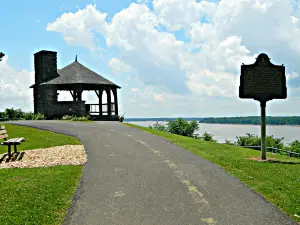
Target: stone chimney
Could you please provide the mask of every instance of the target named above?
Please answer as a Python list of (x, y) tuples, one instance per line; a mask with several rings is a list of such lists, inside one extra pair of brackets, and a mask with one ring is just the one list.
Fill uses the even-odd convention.
[(39, 84), (44, 82), (49, 81), (57, 77), (58, 76), (57, 71), (57, 52), (51, 51), (42, 50), (34, 54), (34, 58), (35, 76), (35, 84)]

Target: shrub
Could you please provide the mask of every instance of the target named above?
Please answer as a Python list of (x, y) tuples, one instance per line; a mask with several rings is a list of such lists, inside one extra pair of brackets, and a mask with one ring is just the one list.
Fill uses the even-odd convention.
[(213, 139), (213, 135), (208, 133), (206, 131), (202, 134), (203, 135), (199, 137), (200, 139), (206, 141), (217, 142), (217, 141)]
[(62, 120), (72, 120), (73, 116), (68, 115), (64, 115), (61, 119)]
[(292, 142), (289, 144), (289, 149), (287, 150), (291, 150), (289, 151), (300, 153), (300, 144), (299, 140), (296, 140)]
[(78, 121), (89, 121), (90, 119), (91, 118), (86, 116), (78, 117), (75, 115), (69, 116), (71, 115), (64, 115), (61, 119), (61, 120), (65, 120)]
[(34, 114), (30, 112), (29, 113), (25, 112), (24, 111), (22, 118), (22, 119), (27, 120), (33, 120), (34, 116)]
[(232, 145), (236, 145), (236, 143), (232, 141), (225, 139), (225, 144)]
[(120, 115), (118, 116), (119, 122), (123, 122), (124, 121), (124, 117), (125, 113), (122, 115)]
[(171, 133), (184, 136), (193, 137), (194, 137), (194, 132), (198, 130), (199, 128), (199, 123), (196, 121), (191, 121), (190, 123), (181, 118), (179, 118), (177, 119), (172, 121), (168, 121), (168, 131)]
[(274, 138), (272, 134), (271, 136), (266, 136), (266, 144), (269, 148), (270, 147), (281, 149), (285, 146), (284, 145), (282, 142), (284, 139), (284, 137), (280, 138)]
[(0, 117), (7, 121), (8, 120), (42, 120), (46, 119), (44, 115), (40, 113), (35, 114), (31, 112), (27, 113), (28, 112), (23, 112), (21, 109), (7, 108), (4, 112), (0, 113)]
[(249, 133), (246, 133), (246, 136), (237, 136), (236, 139), (237, 137), (237, 142), (236, 142), (238, 146), (259, 146), (261, 145), (261, 141), (259, 137)]
[(2, 117), (6, 120), (17, 120), (21, 118), (23, 113), (21, 109), (8, 108), (7, 107), (3, 113), (2, 112)]
[(85, 118), (88, 120), (91, 120), (92, 119), (90, 115), (88, 114), (86, 116), (85, 114)]
[(157, 122), (154, 125), (150, 126), (149, 127), (149, 128), (162, 131), (169, 132), (175, 134), (184, 136), (193, 137), (194, 138), (199, 136), (195, 135), (194, 136), (194, 132), (199, 129), (199, 125), (197, 121), (191, 121), (190, 123), (181, 118), (179, 118), (177, 119), (172, 121), (168, 121), (167, 126), (164, 125)]
[(149, 128), (156, 130), (168, 132), (168, 128), (162, 124), (161, 124), (157, 122), (152, 126), (149, 126)]
[(47, 118), (43, 115), (45, 114), (38, 113), (36, 114), (32, 113), (32, 120), (44, 120)]
[[(235, 143), (239, 146), (261, 146), (261, 137), (259, 137), (249, 133), (246, 133), (246, 136), (241, 136), (237, 137), (237, 142)], [(284, 145), (282, 142), (284, 138), (274, 138), (274, 136), (272, 135), (270, 136), (266, 136), (266, 146), (269, 147), (277, 148), (281, 149), (285, 146)]]
[(83, 116), (81, 117), (73, 117), (72, 120), (75, 121), (88, 121), (89, 119)]

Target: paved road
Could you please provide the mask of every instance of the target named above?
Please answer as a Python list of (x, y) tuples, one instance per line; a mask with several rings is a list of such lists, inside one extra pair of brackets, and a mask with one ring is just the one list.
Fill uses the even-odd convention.
[(174, 145), (163, 139), (133, 128), (128, 127), (117, 122), (78, 123), (55, 121), (21, 121), (12, 123), (24, 125), (76, 136), (81, 140), (87, 152), (88, 162), (84, 168), (84, 176), (75, 196), (71, 209), (67, 216), (65, 224), (94, 225), (98, 224), (109, 225), (214, 225), (283, 225), (297, 224), (272, 205), (264, 200), (261, 196), (253, 192), (239, 181), (216, 166)]

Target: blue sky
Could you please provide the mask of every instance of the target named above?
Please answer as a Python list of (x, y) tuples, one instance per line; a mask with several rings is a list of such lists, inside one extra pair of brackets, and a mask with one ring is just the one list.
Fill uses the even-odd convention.
[[(224, 0), (218, 1), (166, 0), (132, 1), (126, 0), (94, 1), (64, 0), (42, 1), (32, 0), (30, 1), (1, 1), (0, 13), (2, 17), (1, 21), (0, 50), (7, 55), (0, 64), (0, 110), (10, 107), (21, 108), (27, 111), (33, 111), (32, 90), (28, 88), (33, 82), (34, 74), (33, 53), (42, 50), (52, 50), (57, 51), (59, 69), (73, 62), (77, 54), (79, 62), (123, 87), (119, 92), (120, 114), (125, 112), (128, 117), (229, 116), (259, 115), (259, 103), (253, 100), (242, 100), (238, 98), (239, 72), (241, 63), (252, 64), (259, 53), (266, 52), (273, 63), (286, 65), (288, 99), (269, 102), (267, 108), (268, 115), (299, 115), (300, 95), (298, 72), (300, 68), (298, 61), (300, 54), (300, 39), (298, 2), (287, 0), (262, 0), (258, 1)], [(97, 100), (94, 93), (89, 92), (84, 95), (88, 103), (93, 103)], [(69, 93), (62, 93), (62, 100), (70, 99)]]
[[(60, 59), (57, 66), (61, 67), (75, 59), (74, 58), (77, 53), (80, 60), (85, 60), (93, 64), (98, 61), (96, 57), (91, 57), (91, 53), (86, 49), (74, 46), (70, 47), (65, 43), (59, 34), (46, 31), (47, 24), (51, 21), (53, 21), (59, 16), (64, 13), (75, 12), (80, 8), (84, 8), (88, 3), (93, 4), (93, 1), (84, 1), (75, 0), (63, 1), (55, 0), (53, 1), (14, 1), (18, 3), (13, 5), (13, 1), (5, 1), (1, 5), (0, 11), (6, 21), (10, 22), (7, 24), (1, 24), (1, 31), (7, 35), (1, 35), (0, 39), (1, 43), (5, 43), (2, 48), (5, 53), (10, 56), (10, 63), (17, 69), (22, 69), (33, 70), (33, 53), (34, 53), (42, 49), (57, 51)], [(109, 17), (113, 16), (114, 14), (128, 5), (130, 1), (121, 1), (113, 0), (106, 2), (109, 4), (102, 4), (97, 6), (97, 9), (103, 10), (109, 14)], [(108, 59), (118, 51), (115, 51), (108, 55), (103, 55)], [(107, 64), (103, 63), (98, 69), (105, 67), (107, 68)]]

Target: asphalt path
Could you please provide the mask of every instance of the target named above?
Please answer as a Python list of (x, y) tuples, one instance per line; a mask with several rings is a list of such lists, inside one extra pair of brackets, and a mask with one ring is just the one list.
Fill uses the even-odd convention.
[(92, 225), (180, 225), (290, 225), (296, 225), (297, 223), (285, 215), (277, 208), (267, 201), (260, 195), (256, 193), (219, 167), (161, 138), (134, 128), (129, 127), (118, 122), (99, 122), (89, 123), (54, 121), (18, 121), (10, 123), (29, 126), (78, 137), (86, 149), (88, 160), (84, 167), (83, 176), (75, 194), (72, 203), (65, 220), (65, 224)]

